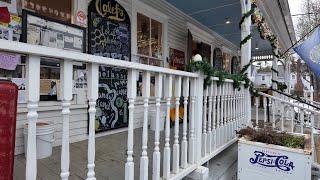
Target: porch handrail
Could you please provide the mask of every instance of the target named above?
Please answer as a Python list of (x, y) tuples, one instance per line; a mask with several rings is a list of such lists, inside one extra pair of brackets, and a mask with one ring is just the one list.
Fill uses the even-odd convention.
[[(128, 126), (127, 153), (125, 168), (125, 180), (134, 180), (135, 162), (133, 156), (134, 148), (134, 115), (137, 96), (137, 78), (142, 70), (142, 96), (143, 100), (142, 137), (142, 141), (140, 161), (140, 179), (147, 180), (152, 174), (148, 174), (149, 164), (148, 147), (154, 147), (153, 154), (152, 178), (158, 180), (162, 178), (167, 179), (181, 179), (201, 165), (201, 162), (209, 160), (236, 141), (235, 131), (247, 124), (247, 112), (245, 108), (245, 102), (248, 92), (242, 83), (239, 90), (233, 89), (233, 80), (227, 79), (220, 86), (218, 77), (213, 77), (211, 85), (204, 89), (204, 76), (200, 73), (194, 73), (120, 60), (78, 52), (43, 46), (4, 40), (0, 40), (0, 51), (4, 52), (21, 54), (26, 56), (26, 93), (28, 108), (27, 120), (28, 124), (28, 141), (26, 163), (26, 180), (33, 180), (37, 178), (36, 141), (36, 122), (38, 118), (38, 106), (40, 99), (40, 68), (41, 57), (55, 58), (61, 60), (60, 67), (62, 119), (61, 168), (60, 176), (62, 180), (67, 180), (70, 175), (70, 152), (69, 147), (71, 107), (73, 79), (73, 62), (81, 62), (86, 63), (88, 72), (87, 82), (88, 115), (88, 126), (87, 179), (95, 179), (95, 138), (96, 104), (99, 97), (99, 65), (103, 65), (127, 69)], [(155, 125), (155, 132), (153, 144), (148, 144), (149, 104), (151, 84), (151, 74), (155, 76), (154, 85), (156, 102)], [(166, 108), (165, 130), (165, 139), (164, 148), (160, 147), (160, 112), (162, 106)], [(184, 108), (184, 120), (181, 128), (179, 129), (181, 97), (183, 97), (183, 107), (189, 107), (190, 112), (188, 114), (188, 108)], [(172, 134), (170, 127), (171, 108), (175, 108), (174, 131)], [(182, 129), (182, 139), (179, 132)], [(163, 99), (167, 103), (160, 103)], [(160, 149), (164, 151), (162, 156)], [(161, 167), (163, 172), (161, 177)]]
[(285, 96), (298, 101), (312, 107), (317, 108), (315, 109), (320, 110), (320, 107), (314, 105), (307, 102), (306, 101), (306, 100), (292, 96), (292, 95), (282, 92), (281, 91), (270, 88), (271, 89), (267, 89), (273, 91), (274, 91)]
[(260, 92), (258, 94), (262, 96), (264, 96), (268, 98), (273, 99), (277, 101), (279, 101), (285, 104), (296, 107), (302, 109), (306, 111), (308, 111), (315, 114), (320, 114), (320, 111), (313, 110), (299, 105), (293, 103), (282, 99), (277, 97), (273, 96)]
[(0, 39), (0, 50), (3, 51), (24, 54), (61, 59), (78, 61), (88, 63), (93, 63), (112, 66), (116, 66), (122, 68), (129, 68), (144, 71), (149, 71), (156, 72), (175, 75), (189, 77), (199, 77), (198, 73), (194, 73), (166, 68), (162, 67), (148, 65), (135, 62), (123, 61), (111, 58), (93, 55), (85, 53), (78, 52), (67, 50), (31, 44), (21, 42), (11, 41)]

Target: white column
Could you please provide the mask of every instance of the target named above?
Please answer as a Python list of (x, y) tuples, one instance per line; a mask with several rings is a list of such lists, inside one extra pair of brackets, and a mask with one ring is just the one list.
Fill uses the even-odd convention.
[(133, 145), (134, 125), (133, 123), (134, 119), (133, 115), (134, 111), (134, 102), (136, 97), (137, 83), (137, 71), (133, 69), (129, 69), (128, 72), (127, 94), (129, 102), (129, 108), (128, 106), (129, 112), (128, 130), (127, 149), (127, 161), (125, 165), (125, 180), (134, 180), (134, 171), (133, 152)]
[(156, 106), (156, 117), (155, 122), (156, 120), (155, 127), (155, 139), (154, 146), (155, 144), (153, 155), (153, 175), (152, 179), (155, 180), (160, 180), (160, 161), (161, 163), (159, 147), (160, 141), (159, 143), (160, 135), (160, 128), (159, 130), (160, 122), (160, 102), (162, 95), (162, 74), (158, 73), (157, 72), (155, 79), (155, 88)]
[(172, 88), (172, 79), (173, 79), (172, 75), (167, 75), (166, 80), (166, 84), (165, 82), (166, 88), (166, 95), (165, 93), (166, 99), (166, 106), (167, 111), (165, 127), (165, 144), (164, 151), (163, 168), (163, 175), (164, 179), (169, 179), (170, 177), (170, 155), (171, 157), (170, 150), (170, 108), (171, 104)]
[(184, 77), (183, 80), (183, 90), (184, 104), (184, 108), (183, 125), (183, 129), (181, 147), (181, 166), (182, 168), (186, 168), (187, 167), (188, 159), (188, 149), (187, 132), (187, 123), (188, 117), (187, 119), (188, 111), (188, 106), (189, 88), (189, 77)]
[(176, 78), (175, 76), (175, 120), (174, 131), (174, 135), (173, 154), (173, 168), (172, 166), (173, 173), (177, 174), (179, 171), (180, 154), (179, 137), (179, 110), (181, 91), (181, 76), (177, 76)]
[(69, 125), (70, 111), (70, 107), (72, 98), (73, 78), (72, 80), (73, 74), (73, 66), (72, 61), (65, 60), (61, 62), (60, 71), (61, 84), (62, 106), (62, 117), (63, 115), (62, 124), (63, 124), (62, 131), (62, 136), (61, 157), (61, 171), (60, 175), (62, 180), (67, 180), (69, 176), (70, 153), (69, 150)]
[[(241, 48), (241, 65), (242, 67), (246, 65), (250, 62), (251, 58), (251, 39), (249, 39)], [(246, 91), (245, 96), (246, 99), (245, 100), (247, 105), (245, 109), (246, 110), (245, 114), (245, 118), (247, 122), (247, 125), (252, 126), (251, 117), (251, 96), (249, 91)], [(251, 16), (250, 16), (246, 18), (241, 26), (241, 40), (244, 40), (251, 32)], [(251, 9), (251, 1), (247, 0), (240, 0), (242, 12), (242, 15), (250, 11)], [(251, 67), (249, 67), (246, 72), (247, 72), (249, 77), (251, 76)]]
[(88, 88), (89, 114), (89, 125), (88, 146), (88, 163), (87, 168), (88, 166), (87, 180), (95, 180), (95, 170), (94, 172), (95, 165), (94, 160), (95, 162), (95, 116), (96, 110), (95, 105), (96, 107), (96, 101), (98, 97), (98, 82), (99, 78), (98, 74), (99, 68), (98, 64), (90, 63), (88, 65)]
[(140, 160), (140, 180), (147, 180), (148, 178), (148, 159), (147, 152), (148, 132), (148, 102), (150, 95), (150, 73), (149, 71), (145, 71), (143, 74), (143, 83), (142, 88), (143, 86), (142, 95), (144, 99), (144, 106), (143, 104), (144, 110), (143, 126), (142, 141), (142, 152)]
[(37, 176), (37, 170), (36, 147), (36, 122), (38, 118), (38, 114), (37, 111), (40, 94), (39, 92), (40, 88), (40, 57), (31, 55), (29, 55), (26, 66), (27, 74), (26, 73), (27, 81), (27, 88), (28, 106), (27, 104), (28, 112), (27, 116), (28, 122), (28, 139), (26, 163), (26, 180), (36, 180)]

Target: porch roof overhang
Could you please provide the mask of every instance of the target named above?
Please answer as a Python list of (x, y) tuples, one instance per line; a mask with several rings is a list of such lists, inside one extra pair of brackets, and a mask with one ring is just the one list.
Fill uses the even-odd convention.
[[(208, 0), (188, 1), (188, 3), (183, 0), (165, 0), (168, 2), (190, 16), (194, 19), (218, 34), (232, 43), (240, 49), (241, 31), (239, 27), (239, 23), (241, 18), (241, 7), (240, 0)], [(257, 5), (272, 30), (279, 38), (280, 46), (283, 51), (287, 50), (296, 41), (289, 7), (288, 0), (281, 1), (279, 0), (269, 0), (267, 1), (258, 1)], [(256, 26), (252, 26), (252, 55), (272, 55), (271, 46), (269, 42), (260, 38), (260, 36)], [(225, 22), (230, 19), (230, 24)]]

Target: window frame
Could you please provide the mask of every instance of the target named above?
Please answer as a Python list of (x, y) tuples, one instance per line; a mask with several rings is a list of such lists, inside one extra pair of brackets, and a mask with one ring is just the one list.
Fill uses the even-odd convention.
[[(133, 0), (132, 5), (131, 29), (132, 41), (131, 39), (132, 55), (132, 61), (136, 61), (139, 62), (137, 57), (145, 57), (145, 58), (161, 60), (162, 62), (163, 63), (159, 66), (164, 66), (164, 67), (168, 66), (168, 62), (166, 62), (166, 58), (168, 57), (168, 21), (169, 17), (163, 13), (151, 7), (144, 3), (139, 0)], [(151, 19), (155, 20), (161, 23), (162, 25), (162, 40), (161, 38), (162, 46), (162, 58), (156, 58), (151, 56), (147, 56), (142, 54), (138, 54), (137, 40), (137, 19), (138, 13), (143, 15), (149, 18), (151, 23)], [(151, 28), (150, 31), (151, 33)]]

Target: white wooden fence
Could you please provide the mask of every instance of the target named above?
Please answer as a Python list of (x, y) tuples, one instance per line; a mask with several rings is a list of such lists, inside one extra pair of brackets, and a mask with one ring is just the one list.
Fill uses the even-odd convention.
[[(263, 103), (262, 101), (263, 107), (263, 118), (259, 118), (259, 97), (256, 97), (255, 107), (256, 115), (255, 119), (257, 125), (259, 120), (265, 123), (268, 121), (267, 116), (267, 107), (269, 107), (271, 117), (269, 118), (269, 122), (272, 123), (272, 127), (277, 130), (292, 133), (305, 134), (309, 134), (311, 137), (311, 147), (313, 155), (312, 156), (313, 160), (315, 160), (317, 156), (316, 155), (315, 143), (314, 138), (314, 134), (319, 128), (319, 119), (317, 119), (315, 124), (315, 117), (319, 117), (320, 111), (304, 103), (293, 101), (288, 100), (288, 98), (283, 95), (276, 93), (278, 95), (272, 96), (261, 92), (258, 94), (262, 97)], [(269, 102), (266, 100), (269, 99)]]
[[(88, 72), (88, 100), (89, 126), (87, 164), (87, 180), (95, 180), (95, 123), (96, 101), (98, 97), (98, 73), (99, 65), (104, 65), (120, 67), (128, 69), (129, 126), (128, 124), (127, 158), (125, 166), (125, 180), (134, 180), (133, 140), (134, 134), (133, 126), (137, 85), (137, 77), (139, 72), (143, 72), (143, 86), (144, 112), (142, 140), (142, 150), (140, 160), (140, 179), (145, 180), (151, 178), (155, 180), (164, 179), (181, 179), (222, 151), (236, 141), (235, 130), (245, 126), (248, 118), (246, 102), (247, 89), (242, 85), (240, 90), (234, 90), (232, 80), (227, 80), (219, 86), (217, 77), (212, 79), (212, 84), (204, 89), (203, 76), (199, 73), (192, 73), (151, 66), (132, 62), (128, 62), (81, 53), (11, 41), (0, 40), (0, 50), (10, 52), (24, 54), (26, 58), (27, 72), (28, 125), (28, 141), (26, 163), (26, 180), (35, 180), (37, 176), (36, 143), (36, 122), (38, 118), (37, 110), (39, 101), (40, 69), (40, 57), (47, 57), (61, 59), (60, 69), (63, 125), (61, 160), (61, 179), (67, 180), (70, 174), (69, 169), (70, 160), (69, 135), (70, 102), (72, 98), (72, 92), (73, 62), (80, 62), (87, 63)], [(154, 143), (148, 145), (148, 109), (150, 94), (150, 75), (155, 74), (156, 117), (155, 136)], [(165, 123), (165, 141), (164, 148), (160, 150), (160, 132), (159, 128), (160, 118), (160, 106), (166, 106), (167, 113)], [(174, 133), (170, 134), (170, 106), (175, 105), (175, 116)], [(154, 148), (153, 157), (152, 174), (148, 174), (149, 161), (147, 151), (150, 146)], [(180, 97), (183, 97), (184, 113), (183, 123), (179, 125), (179, 115)], [(182, 125), (182, 138), (178, 133)], [(167, 104), (160, 104), (161, 100), (165, 100)], [(164, 173), (160, 174), (161, 168)], [(160, 156), (163, 151), (163, 157)]]

